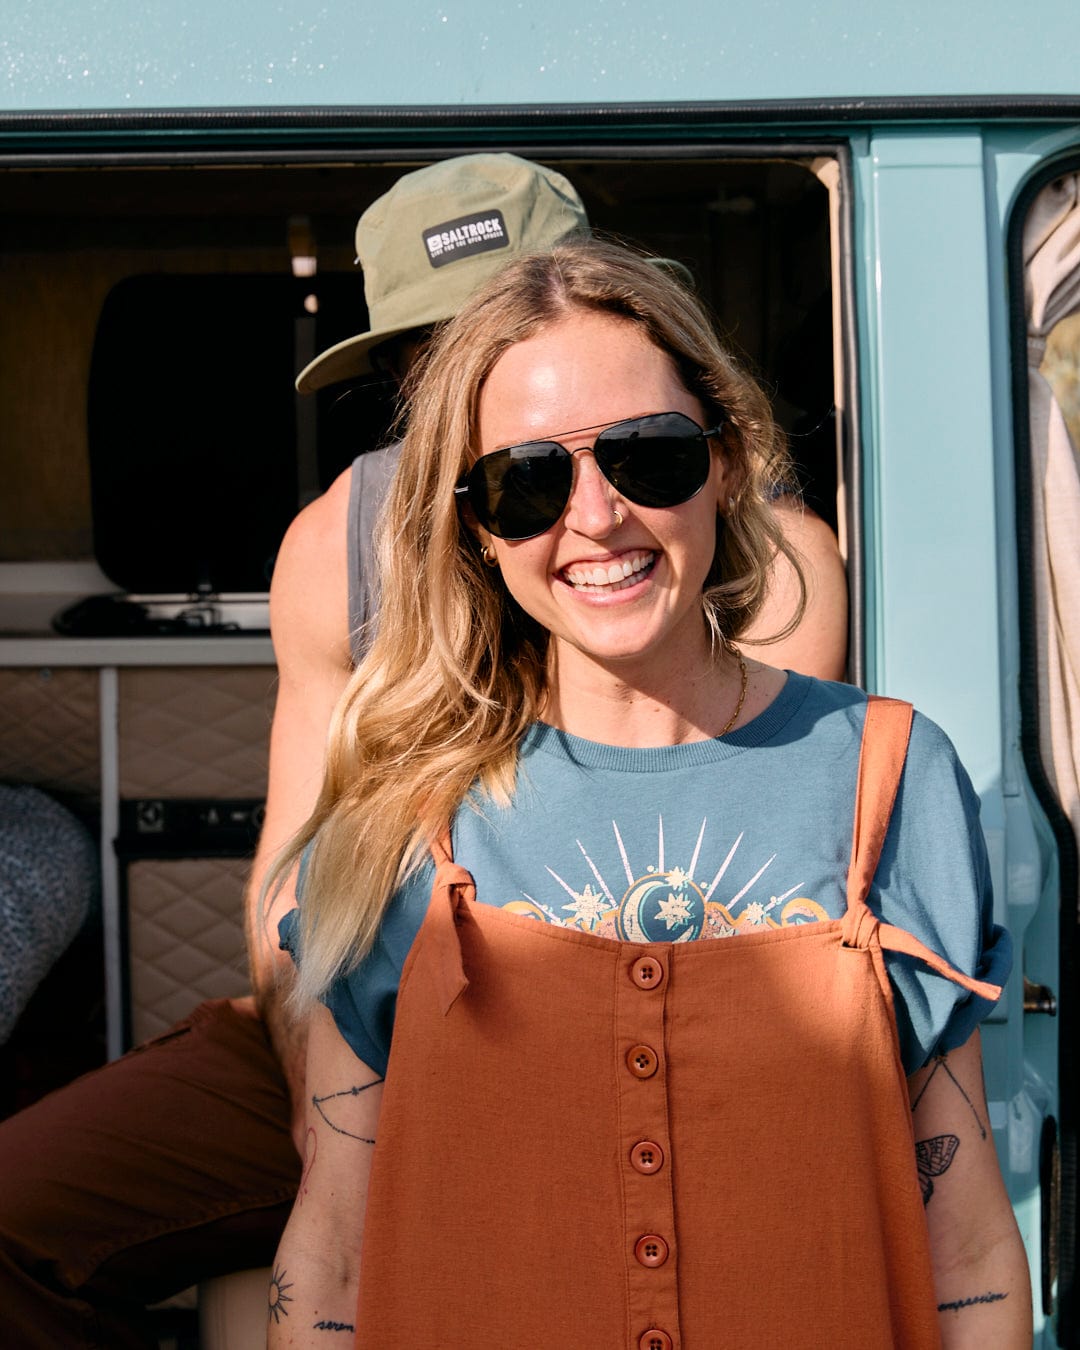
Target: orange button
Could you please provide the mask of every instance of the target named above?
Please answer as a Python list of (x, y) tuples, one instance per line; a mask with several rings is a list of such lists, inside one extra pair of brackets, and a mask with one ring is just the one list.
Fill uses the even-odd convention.
[(649, 1047), (642, 1045), (636, 1045), (629, 1050), (626, 1057), (627, 1065), (632, 1074), (641, 1079), (647, 1079), (655, 1074), (659, 1065), (658, 1055)]
[(659, 1267), (666, 1262), (669, 1252), (668, 1245), (662, 1237), (654, 1234), (649, 1234), (640, 1238), (635, 1245), (634, 1254), (639, 1263), (647, 1267)]
[(643, 1333), (639, 1340), (639, 1350), (672, 1350), (673, 1342), (671, 1338), (665, 1331), (654, 1328)]
[(660, 1146), (650, 1141), (643, 1141), (636, 1144), (631, 1151), (630, 1160), (633, 1167), (639, 1172), (645, 1174), (651, 1174), (660, 1170), (664, 1161), (664, 1155)]
[(641, 989), (648, 990), (658, 989), (663, 983), (665, 975), (664, 967), (660, 960), (652, 956), (643, 956), (634, 961), (630, 969), (631, 980)]

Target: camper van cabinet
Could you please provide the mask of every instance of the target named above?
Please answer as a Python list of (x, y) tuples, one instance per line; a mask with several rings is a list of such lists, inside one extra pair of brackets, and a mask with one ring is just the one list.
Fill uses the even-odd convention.
[(111, 1056), (171, 1025), (203, 998), (237, 996), (248, 992), (241, 899), (264, 799), (268, 737), (277, 674), (267, 638), (90, 640), (49, 637), (0, 638), (0, 779), (31, 782), (81, 806), (85, 817), (99, 817), (107, 1047)]

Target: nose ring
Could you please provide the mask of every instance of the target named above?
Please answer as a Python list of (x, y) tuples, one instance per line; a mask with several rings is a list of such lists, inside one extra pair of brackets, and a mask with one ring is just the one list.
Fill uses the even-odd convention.
[(613, 513), (614, 528), (618, 529), (623, 523), (624, 518), (621, 512), (614, 508)]

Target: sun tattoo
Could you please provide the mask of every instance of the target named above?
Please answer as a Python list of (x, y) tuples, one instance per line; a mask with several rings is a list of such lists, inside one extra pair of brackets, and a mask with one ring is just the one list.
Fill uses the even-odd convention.
[(285, 1305), (294, 1300), (286, 1291), (293, 1287), (291, 1282), (287, 1283), (285, 1279), (287, 1272), (275, 1266), (270, 1282), (269, 1290), (268, 1319), (273, 1318), (275, 1323), (280, 1323), (281, 1318), (289, 1316), (289, 1310)]

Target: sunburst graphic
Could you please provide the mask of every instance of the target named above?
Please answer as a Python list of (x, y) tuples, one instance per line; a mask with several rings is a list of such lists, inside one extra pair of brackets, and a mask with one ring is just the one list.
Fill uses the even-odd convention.
[[(575, 841), (592, 877), (584, 886), (577, 886), (548, 866), (548, 873), (570, 898), (559, 913), (528, 896), (529, 916), (544, 918), (561, 926), (635, 942), (685, 942), (701, 937), (726, 937), (747, 929), (787, 926), (788, 921), (805, 922), (810, 918), (826, 917), (824, 909), (809, 900), (787, 903), (801, 888), (801, 882), (765, 899), (747, 899), (778, 856), (774, 853), (722, 899), (717, 893), (735, 861), (746, 832), (740, 832), (707, 884), (695, 879), (705, 842), (707, 819), (703, 817), (691, 857), (685, 865), (666, 866), (664, 820), (659, 815), (654, 860), (643, 869), (633, 863), (616, 820), (611, 823), (624, 877), (617, 880), (606, 878), (582, 841)], [(511, 901), (507, 908), (525, 913), (521, 901)], [(780, 921), (773, 917), (772, 910), (780, 910)]]

